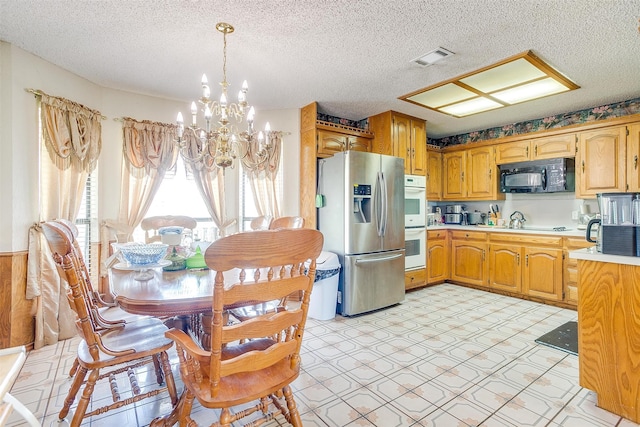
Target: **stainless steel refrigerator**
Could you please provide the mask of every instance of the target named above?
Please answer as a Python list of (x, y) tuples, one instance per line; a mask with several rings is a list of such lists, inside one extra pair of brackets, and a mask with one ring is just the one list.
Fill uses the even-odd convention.
[(405, 239), (404, 232), (404, 159), (372, 153), (353, 151), (346, 151), (318, 161), (318, 192), (325, 197), (318, 210), (318, 229), (324, 234), (324, 250), (337, 253), (342, 266), (339, 283), (337, 312), (346, 316), (354, 315), (386, 307), (401, 302), (405, 295), (404, 272)]

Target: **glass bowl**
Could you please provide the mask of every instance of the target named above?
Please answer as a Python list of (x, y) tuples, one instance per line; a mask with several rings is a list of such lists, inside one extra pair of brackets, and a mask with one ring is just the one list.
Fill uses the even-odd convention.
[(142, 266), (156, 264), (166, 255), (168, 245), (156, 243), (151, 244), (131, 243), (126, 244), (120, 244), (115, 247), (121, 252), (123, 257), (129, 264), (137, 266)]

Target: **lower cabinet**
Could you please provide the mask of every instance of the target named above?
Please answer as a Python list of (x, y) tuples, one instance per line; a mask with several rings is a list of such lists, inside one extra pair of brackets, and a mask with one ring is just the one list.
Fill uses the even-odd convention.
[(487, 269), (486, 256), (487, 248), (486, 237), (486, 233), (482, 232), (466, 231), (451, 231), (451, 280), (458, 281), (473, 285), (486, 286)]
[(491, 243), (489, 247), (489, 287), (496, 289), (520, 293), (522, 289), (522, 254), (523, 250), (522, 246), (518, 245)]
[[(492, 232), (444, 229), (427, 231), (427, 253), (426, 284), (442, 283), (447, 280), (511, 293), (515, 296), (527, 296), (555, 302), (560, 302), (577, 305), (577, 261), (569, 258), (568, 252), (592, 245), (580, 237), (562, 237), (558, 236), (504, 232)], [(420, 271), (414, 272), (408, 271), (405, 275), (406, 289), (419, 286), (416, 282), (422, 280)]]
[(555, 301), (562, 301), (563, 293), (563, 261), (562, 238), (558, 237), (518, 234), (498, 233), (491, 233), (489, 241), (489, 286), (492, 288)]
[(425, 267), (420, 269), (405, 271), (405, 290), (408, 290), (423, 286), (426, 284), (426, 271)]
[(427, 284), (441, 283), (448, 279), (449, 279), (449, 247), (448, 230), (444, 229), (445, 230), (431, 230), (427, 231), (427, 259), (426, 278)]
[(569, 257), (569, 252), (576, 250), (593, 246), (595, 243), (587, 242), (585, 238), (573, 237), (565, 237), (563, 246), (564, 268), (563, 275), (564, 301), (570, 304), (577, 306), (578, 300), (578, 261)]
[(562, 248), (558, 248), (524, 247), (525, 258), (523, 288), (523, 293), (530, 296), (543, 298), (547, 300), (562, 301), (563, 297), (563, 288), (562, 273), (563, 267)]

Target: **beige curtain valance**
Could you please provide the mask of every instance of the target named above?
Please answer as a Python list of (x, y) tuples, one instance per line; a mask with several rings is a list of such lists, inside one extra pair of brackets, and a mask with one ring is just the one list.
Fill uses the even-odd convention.
[(123, 151), (126, 167), (133, 176), (140, 177), (149, 174), (150, 170), (167, 171), (174, 167), (178, 156), (178, 149), (175, 143), (176, 133), (176, 125), (149, 121), (140, 121), (130, 118), (123, 118)]
[(71, 167), (78, 172), (90, 173), (95, 169), (101, 149), (101, 122), (102, 116), (100, 112), (64, 98), (51, 96), (43, 93), (39, 93), (40, 98), (43, 139), (50, 157), (55, 167), (61, 170), (65, 170)]

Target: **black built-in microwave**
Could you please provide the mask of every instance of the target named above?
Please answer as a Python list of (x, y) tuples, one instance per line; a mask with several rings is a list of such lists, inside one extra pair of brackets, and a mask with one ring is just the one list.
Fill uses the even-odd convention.
[(572, 158), (556, 158), (552, 159), (504, 164), (500, 166), (500, 191), (504, 193), (540, 193), (563, 192), (571, 192), (575, 191), (575, 160)]

